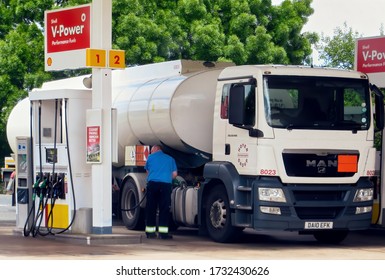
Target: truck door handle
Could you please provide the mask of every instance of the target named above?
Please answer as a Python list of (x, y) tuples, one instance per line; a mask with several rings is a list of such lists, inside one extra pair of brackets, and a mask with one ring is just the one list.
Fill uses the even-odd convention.
[(225, 144), (225, 155), (230, 155), (231, 149), (230, 148), (230, 144)]

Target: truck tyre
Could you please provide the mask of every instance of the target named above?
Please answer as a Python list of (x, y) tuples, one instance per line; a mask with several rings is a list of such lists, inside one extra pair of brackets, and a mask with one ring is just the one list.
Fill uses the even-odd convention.
[(232, 226), (231, 216), (229, 203), (226, 191), (223, 186), (216, 186), (208, 195), (206, 205), (205, 219), (206, 219), (207, 230), (210, 237), (216, 242), (224, 243), (233, 241), (237, 235), (242, 229)]
[(139, 204), (140, 202), (139, 197), (138, 190), (134, 181), (130, 179), (124, 183), (121, 199), (121, 213), (123, 222), (127, 229), (134, 230), (143, 230), (145, 225), (144, 220), (144, 209), (141, 208)]
[(347, 236), (349, 232), (348, 230), (331, 230), (329, 231), (323, 231), (315, 232), (313, 235), (318, 242), (325, 244), (338, 244), (342, 242)]

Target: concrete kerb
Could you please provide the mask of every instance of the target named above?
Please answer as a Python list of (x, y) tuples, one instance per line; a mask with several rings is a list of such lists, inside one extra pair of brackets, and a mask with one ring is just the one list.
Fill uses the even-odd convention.
[(77, 243), (89, 245), (113, 245), (126, 244), (124, 245), (131, 244), (138, 244), (142, 243), (142, 235), (135, 235), (113, 234), (82, 235), (70, 234), (61, 234), (59, 235), (55, 235), (55, 240), (66, 242)]
[[(122, 244), (126, 245), (131, 244), (138, 244), (142, 243), (142, 235), (138, 234), (120, 234), (116, 233), (108, 234), (82, 234), (64, 233), (59, 234), (49, 234), (43, 237), (60, 242), (75, 244), (90, 245), (117, 245)], [(23, 230), (17, 228), (12, 230), (14, 235), (19, 235), (23, 236)]]
[[(63, 232), (65, 233), (44, 236), (44, 238), (48, 238), (56, 240), (62, 242), (67, 242), (77, 244), (95, 245), (130, 244), (135, 244), (142, 243), (142, 236), (140, 232), (129, 232), (124, 226), (116, 225), (113, 228), (113, 234), (79, 234), (68, 232)], [(3, 227), (9, 228), (11, 234), (16, 235), (23, 236), (23, 229), (16, 227), (16, 206), (11, 206), (12, 202), (12, 195), (6, 195), (0, 194), (0, 226)]]

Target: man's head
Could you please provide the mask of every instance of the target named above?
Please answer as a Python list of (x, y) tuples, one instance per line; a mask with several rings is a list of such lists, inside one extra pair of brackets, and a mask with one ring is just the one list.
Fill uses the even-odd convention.
[(158, 151), (161, 151), (161, 147), (158, 145), (154, 145), (151, 149), (151, 154), (152, 154)]

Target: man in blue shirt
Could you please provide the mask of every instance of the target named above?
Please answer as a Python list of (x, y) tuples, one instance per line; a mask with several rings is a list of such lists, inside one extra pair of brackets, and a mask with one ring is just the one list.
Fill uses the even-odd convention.
[(170, 213), (171, 201), (172, 181), (177, 175), (177, 169), (175, 161), (172, 157), (162, 152), (160, 145), (156, 145), (151, 148), (151, 153), (146, 161), (145, 168), (148, 174), (147, 181), (147, 191), (146, 214), (146, 226), (145, 230), (147, 238), (156, 238), (156, 214), (158, 206), (159, 208), (159, 225), (158, 223), (159, 238), (164, 239), (168, 239), (172, 238), (168, 230), (169, 217)]

